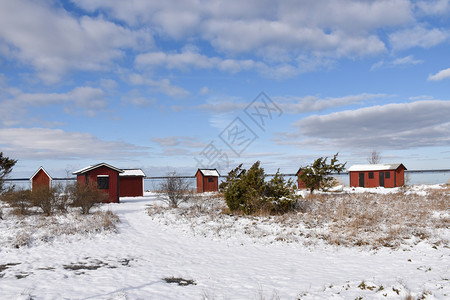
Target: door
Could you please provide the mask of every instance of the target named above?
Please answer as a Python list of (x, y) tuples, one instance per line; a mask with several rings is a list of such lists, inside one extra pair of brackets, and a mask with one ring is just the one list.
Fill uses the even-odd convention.
[(384, 172), (379, 172), (379, 186), (384, 187), (385, 185), (384, 176)]
[(365, 187), (364, 177), (364, 173), (360, 172), (362, 173), (359, 173), (359, 187)]

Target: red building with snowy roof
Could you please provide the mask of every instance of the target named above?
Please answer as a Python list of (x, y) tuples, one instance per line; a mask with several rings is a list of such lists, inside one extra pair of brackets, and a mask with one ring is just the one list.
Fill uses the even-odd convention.
[(120, 193), (120, 197), (134, 197), (143, 196), (144, 190), (144, 183), (145, 173), (140, 169), (121, 169), (125, 172), (119, 174)]
[(348, 170), (350, 178), (350, 186), (353, 187), (367, 187), (365, 188), (382, 187), (391, 188), (403, 186), (405, 184), (404, 175), (404, 171), (407, 170), (403, 164), (399, 163), (397, 164), (377, 164), (359, 165), (355, 165), (351, 166)]
[(218, 190), (218, 183), (219, 177), (220, 175), (216, 169), (198, 169), (195, 175), (197, 180), (197, 191), (198, 193), (209, 192), (217, 192)]
[(79, 170), (72, 173), (73, 175), (77, 175), (77, 180), (78, 184), (93, 184), (97, 186), (97, 189), (101, 190), (108, 194), (109, 199), (107, 202), (119, 203), (120, 190), (119, 189), (119, 174), (123, 173), (123, 170), (112, 166), (105, 163), (100, 163), (95, 165), (89, 166)]
[(31, 189), (34, 190), (40, 188), (46, 188), (50, 189), (51, 188), (52, 178), (46, 171), (42, 166), (30, 177)]

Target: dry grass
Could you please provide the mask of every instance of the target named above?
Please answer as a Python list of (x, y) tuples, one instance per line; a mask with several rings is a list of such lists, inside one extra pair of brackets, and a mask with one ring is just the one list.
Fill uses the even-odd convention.
[(309, 196), (299, 202), (297, 211), (278, 216), (263, 215), (251, 216), (232, 214), (227, 208), (223, 199), (217, 196), (204, 198), (199, 197), (188, 206), (173, 210), (160, 207), (150, 207), (149, 215), (167, 225), (178, 226), (188, 225), (192, 233), (207, 236), (221, 236), (230, 238), (244, 234), (256, 239), (261, 239), (271, 242), (281, 241), (286, 242), (301, 242), (307, 245), (322, 241), (331, 245), (358, 246), (376, 249), (383, 247), (398, 248), (402, 245), (408, 247), (423, 241), (437, 247), (441, 246), (448, 247), (450, 242), (446, 239), (450, 226), (449, 203), (450, 188), (429, 190), (425, 193), (415, 193), (405, 189), (402, 193), (392, 194), (378, 194), (364, 193), (360, 194), (338, 193), (326, 193)]
[(9, 247), (18, 248), (31, 245), (51, 242), (56, 239), (76, 235), (89, 235), (101, 233), (116, 232), (116, 226), (120, 221), (118, 216), (110, 211), (98, 211), (89, 215), (83, 215), (77, 210), (73, 210), (66, 214), (55, 214), (51, 216), (45, 216), (41, 214), (37, 214), (25, 216), (16, 216), (11, 209), (11, 213), (4, 217), (5, 221), (2, 226), (5, 230), (5, 234), (0, 236), (0, 247)]

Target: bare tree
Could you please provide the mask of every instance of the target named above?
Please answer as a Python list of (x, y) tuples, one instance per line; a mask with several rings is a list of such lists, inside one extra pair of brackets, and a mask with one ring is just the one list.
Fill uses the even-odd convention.
[(178, 207), (179, 203), (186, 202), (191, 198), (193, 193), (191, 188), (189, 182), (184, 178), (177, 176), (176, 172), (171, 172), (167, 174), (166, 179), (161, 183), (159, 187), (160, 191), (164, 194), (163, 201), (167, 203), (171, 207)]
[(367, 160), (371, 164), (379, 164), (381, 161), (381, 153), (375, 150), (373, 150)]

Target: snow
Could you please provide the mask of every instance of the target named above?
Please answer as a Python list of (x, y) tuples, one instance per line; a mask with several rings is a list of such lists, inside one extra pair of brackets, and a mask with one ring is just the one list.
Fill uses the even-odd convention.
[(218, 171), (214, 169), (215, 170), (209, 169), (200, 169), (200, 172), (205, 176), (210, 176), (219, 177), (219, 175)]
[(348, 169), (349, 173), (351, 171), (372, 171), (391, 170), (395, 170), (402, 164), (367, 164), (365, 165), (353, 165)]
[(144, 172), (140, 169), (121, 169), (125, 172), (119, 174), (119, 176), (140, 176), (144, 177), (146, 176)]
[[(189, 225), (183, 227), (173, 226), (169, 219), (165, 223), (160, 219), (148, 216), (147, 207), (161, 204), (158, 193), (146, 193), (144, 197), (121, 198), (121, 204), (109, 204), (102, 206), (102, 210), (110, 209), (119, 216), (118, 231), (84, 235), (64, 236), (47, 243), (38, 243), (16, 249), (0, 243), (0, 299), (238, 299), (355, 299), (359, 297), (366, 299), (404, 299), (409, 294), (415, 297), (424, 296), (428, 299), (448, 299), (450, 292), (450, 249), (446, 247), (432, 247), (424, 242), (407, 251), (384, 248), (375, 251), (362, 250), (358, 248), (332, 247), (319, 242), (307, 247), (299, 243), (268, 243), (251, 238), (246, 235), (214, 237), (190, 234)], [(163, 278), (176, 277), (194, 281), (195, 285), (182, 286), (175, 283), (167, 283)], [(8, 236), (7, 226), (9, 218), (0, 221), (0, 233)], [(202, 226), (205, 232), (212, 229), (206, 221)]]

